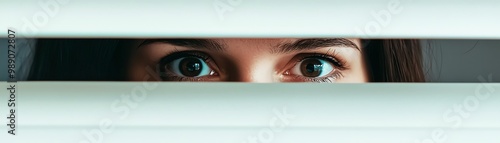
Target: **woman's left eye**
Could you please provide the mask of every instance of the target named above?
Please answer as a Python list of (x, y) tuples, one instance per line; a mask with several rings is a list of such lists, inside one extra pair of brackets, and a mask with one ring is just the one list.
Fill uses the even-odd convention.
[(298, 62), (294, 65), (290, 71), (292, 74), (297, 75), (314, 78), (315, 77), (324, 77), (330, 75), (335, 69), (335, 65), (329, 61), (325, 60), (326, 59), (314, 58), (306, 58)]
[(292, 59), (301, 59), (299, 60), (291, 60), (294, 62), (289, 66), (287, 66), (287, 70), (283, 73), (282, 81), (289, 82), (313, 82), (330, 83), (337, 82), (337, 80), (344, 77), (343, 72), (347, 69), (346, 63), (342, 59), (338, 59), (332, 56), (320, 54), (300, 54)]

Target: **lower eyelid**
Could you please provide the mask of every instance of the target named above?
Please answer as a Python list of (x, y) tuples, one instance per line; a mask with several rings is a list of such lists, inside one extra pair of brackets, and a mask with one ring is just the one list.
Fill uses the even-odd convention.
[(323, 77), (306, 77), (298, 75), (287, 75), (283, 77), (283, 81), (288, 82), (332, 82), (332, 83), (337, 81), (343, 78), (344, 76), (342, 72), (340, 71), (335, 71), (331, 73), (333, 74)]
[(216, 80), (206, 77), (182, 77), (173, 75), (173, 76), (166, 77), (162, 77), (163, 80), (166, 81), (189, 81), (193, 82), (208, 81), (214, 81)]

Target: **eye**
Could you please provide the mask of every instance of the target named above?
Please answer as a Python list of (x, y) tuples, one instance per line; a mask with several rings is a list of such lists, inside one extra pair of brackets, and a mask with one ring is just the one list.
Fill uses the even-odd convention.
[(333, 72), (335, 68), (334, 64), (326, 60), (318, 58), (305, 58), (305, 59), (295, 64), (295, 66), (291, 69), (291, 73), (295, 75), (299, 75), (307, 77), (323, 77), (328, 75)]
[(184, 58), (180, 58), (173, 61), (169, 64), (167, 64), (165, 68), (180, 76), (189, 77), (194, 77), (205, 76), (209, 75), (212, 70), (203, 59), (196, 57), (182, 57)]
[(287, 82), (319, 82), (330, 83), (337, 82), (337, 80), (344, 77), (344, 71), (348, 69), (347, 63), (343, 59), (337, 58), (341, 56), (335, 56), (324, 54), (316, 54), (318, 53), (311, 54), (307, 53), (303, 53), (296, 56), (290, 61), (292, 61), (284, 72), (283, 71), (282, 81)]
[(159, 69), (160, 77), (165, 80), (170, 81), (194, 81), (213, 80), (213, 76), (214, 77), (218, 76), (217, 72), (211, 67), (214, 67), (211, 58), (207, 55), (203, 53), (197, 52), (181, 52), (177, 53), (171, 54), (163, 58), (159, 63)]

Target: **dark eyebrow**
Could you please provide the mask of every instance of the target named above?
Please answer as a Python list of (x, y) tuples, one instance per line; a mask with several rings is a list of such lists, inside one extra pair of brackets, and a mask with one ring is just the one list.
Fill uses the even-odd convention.
[(159, 42), (164, 43), (170, 44), (172, 45), (185, 47), (189, 48), (200, 49), (205, 49), (211, 51), (216, 51), (220, 52), (224, 51), (225, 47), (224, 49), (225, 45), (222, 43), (218, 42), (214, 40), (204, 39), (147, 39), (139, 45), (139, 47), (153, 43)]
[(272, 53), (289, 53), (295, 51), (308, 50), (312, 50), (314, 49), (327, 47), (338, 46), (354, 48), (360, 51), (359, 47), (356, 44), (349, 40), (344, 38), (313, 38), (311, 39), (300, 39), (294, 42), (290, 43), (284, 43), (277, 45), (272, 49)]

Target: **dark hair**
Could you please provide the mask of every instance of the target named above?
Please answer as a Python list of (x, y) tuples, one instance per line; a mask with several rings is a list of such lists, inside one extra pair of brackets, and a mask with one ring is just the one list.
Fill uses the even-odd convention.
[(126, 80), (126, 75), (129, 57), (131, 52), (127, 46), (131, 40), (121, 39), (38, 39), (36, 46), (34, 60), (27, 80), (57, 80), (80, 81), (121, 81)]
[(419, 40), (413, 40), (409, 39), (405, 40), (399, 39), (385, 39), (383, 40), (367, 40), (363, 41), (364, 45), (364, 51), (366, 64), (369, 70), (368, 70), (370, 81), (375, 82), (424, 82), (425, 79), (422, 61), (422, 49)]
[[(125, 39), (38, 39), (36, 46), (36, 50), (34, 59), (28, 80), (58, 80), (81, 81), (123, 81), (127, 80), (127, 76), (129, 61), (132, 51), (130, 45), (133, 40)], [(425, 81), (422, 65), (422, 51), (418, 40), (382, 39), (378, 40), (363, 40), (363, 49), (370, 80), (373, 82), (421, 82)]]

